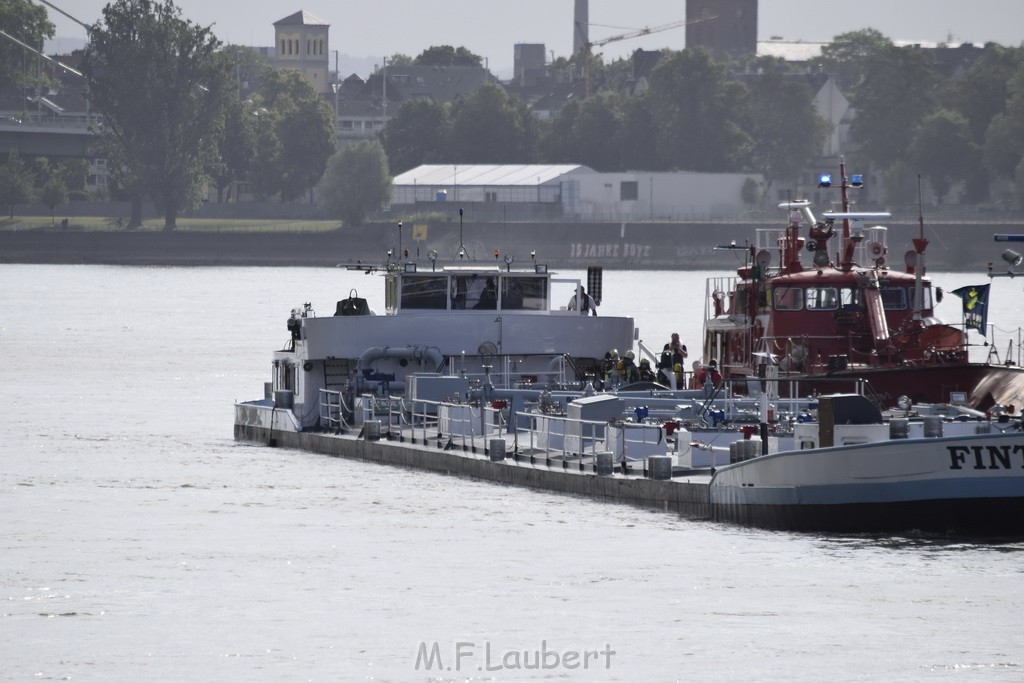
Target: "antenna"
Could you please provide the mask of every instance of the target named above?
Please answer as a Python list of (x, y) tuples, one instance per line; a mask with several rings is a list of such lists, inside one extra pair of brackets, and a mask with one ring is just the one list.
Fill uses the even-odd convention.
[(923, 210), (922, 189), (922, 177), (920, 173), (917, 175), (918, 185), (919, 215), (918, 219), (919, 221), (919, 238), (923, 240), (924, 238)]
[(922, 317), (923, 297), (922, 279), (924, 272), (924, 253), (928, 242), (924, 236), (922, 185), (922, 175), (918, 173), (919, 226), (919, 237), (912, 240), (917, 254), (917, 262), (915, 266), (915, 281), (913, 311), (913, 320), (920, 321)]
[(459, 240), (460, 238), (459, 245), (458, 254), (460, 258), (466, 258), (466, 252), (463, 241), (463, 208), (460, 207), (459, 210), (460, 223)]

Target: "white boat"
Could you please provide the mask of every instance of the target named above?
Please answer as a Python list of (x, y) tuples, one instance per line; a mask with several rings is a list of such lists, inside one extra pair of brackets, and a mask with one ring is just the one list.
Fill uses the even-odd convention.
[(865, 532), (918, 530), (988, 535), (1019, 534), (1024, 530), (1024, 435), (1019, 421), (949, 418), (937, 413), (913, 421), (898, 417), (884, 421), (876, 408), (860, 395), (820, 397), (818, 421), (795, 425), (792, 449), (761, 455), (717, 469), (710, 482), (709, 501), (714, 519), (767, 528), (809, 531)]
[[(377, 313), (354, 290), (338, 303), (334, 316), (317, 317), (308, 303), (293, 310), (287, 322), (290, 337), (285, 347), (273, 354), (272, 381), (265, 396), (292, 408), (300, 427), (316, 426), (323, 392), (338, 392), (351, 400), (363, 394), (405, 395), (416, 375), (453, 377), (479, 383), (487, 372), (495, 386), (581, 385), (601, 375), (600, 365), (611, 349), (631, 350), (637, 335), (633, 318), (583, 314), (553, 300), (553, 283), (567, 283), (582, 293), (580, 280), (556, 278), (544, 264), (531, 261), (527, 267), (515, 267), (511, 255), (492, 263), (457, 260), (443, 266), (432, 251), (425, 260), (391, 260), (380, 266), (353, 265), (348, 267), (384, 277), (385, 310)], [(600, 302), (601, 270), (588, 270), (589, 295)], [(420, 395), (431, 397), (429, 388), (420, 386)]]

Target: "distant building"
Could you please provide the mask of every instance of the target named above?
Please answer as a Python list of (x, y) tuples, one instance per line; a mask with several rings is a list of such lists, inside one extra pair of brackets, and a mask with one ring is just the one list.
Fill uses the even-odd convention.
[(329, 31), (330, 25), (303, 9), (274, 23), (276, 55), (275, 64), (278, 69), (289, 69), (297, 71), (312, 85), (317, 92), (322, 94), (331, 92), (328, 76), (329, 72)]
[(686, 18), (688, 22), (686, 29), (686, 46), (690, 48), (701, 47), (716, 55), (755, 55), (757, 51), (758, 0), (686, 0)]
[(424, 202), (458, 202), (563, 204), (563, 195), (578, 196), (572, 192), (563, 192), (565, 183), (572, 183), (577, 176), (595, 174), (591, 168), (580, 165), (500, 165), (480, 164), (452, 165), (428, 164), (419, 166), (395, 177), (393, 181), (392, 204), (414, 204)]
[(761, 180), (760, 174), (677, 172), (635, 172), (599, 173), (584, 165), (422, 165), (395, 177), (393, 181), (392, 208), (398, 206), (445, 211), (471, 205), (475, 217), (492, 217), (575, 218), (594, 221), (623, 220), (734, 219), (748, 210), (742, 200), (742, 188), (747, 179)]
[[(470, 95), (485, 83), (500, 83), (485, 67), (469, 66), (388, 66), (386, 71), (389, 108), (392, 101), (400, 103), (409, 99), (425, 98), (438, 103), (453, 102), (457, 97)], [(374, 76), (369, 81), (373, 82)]]
[(547, 76), (545, 46), (543, 43), (537, 44), (519, 43), (514, 46), (514, 68), (513, 83), (522, 86), (542, 80)]
[(573, 42), (573, 54), (574, 56), (586, 50), (590, 42), (589, 35), (589, 5), (588, 0), (575, 0), (574, 5)]

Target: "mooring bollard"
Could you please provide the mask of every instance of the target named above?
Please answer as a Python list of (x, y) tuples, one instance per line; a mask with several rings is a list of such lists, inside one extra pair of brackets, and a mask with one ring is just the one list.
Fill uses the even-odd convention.
[(668, 455), (660, 455), (658, 456), (650, 456), (648, 459), (650, 474), (651, 478), (657, 480), (667, 480), (672, 478), (672, 457)]
[(489, 443), (489, 454), (491, 462), (496, 462), (504, 460), (506, 456), (506, 443), (504, 439), (491, 439)]

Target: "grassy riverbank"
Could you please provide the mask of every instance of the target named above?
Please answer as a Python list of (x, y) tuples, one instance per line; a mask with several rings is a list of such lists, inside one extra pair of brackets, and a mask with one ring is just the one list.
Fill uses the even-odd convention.
[[(229, 219), (178, 217), (176, 231), (184, 232), (239, 233), (264, 232), (297, 233), (319, 233), (337, 230), (342, 226), (338, 220)], [(86, 216), (69, 217), (67, 228), (62, 227), (62, 215), (53, 219), (49, 216), (28, 215), (0, 218), (0, 231), (43, 231), (94, 232), (125, 232), (126, 217)], [(164, 222), (162, 218), (146, 219), (136, 232), (158, 232), (163, 230)]]

